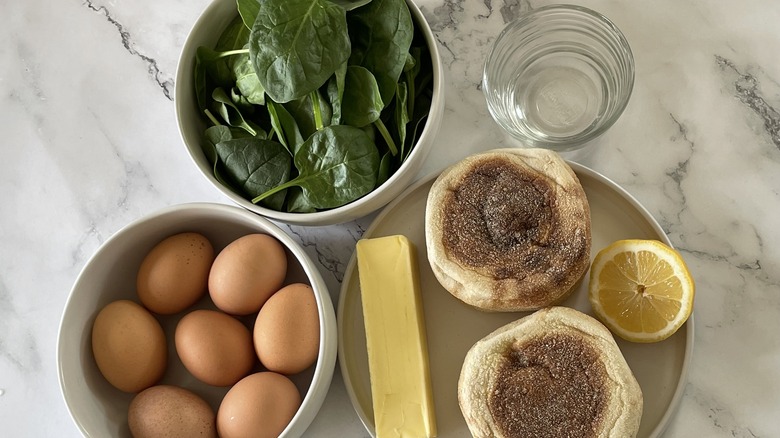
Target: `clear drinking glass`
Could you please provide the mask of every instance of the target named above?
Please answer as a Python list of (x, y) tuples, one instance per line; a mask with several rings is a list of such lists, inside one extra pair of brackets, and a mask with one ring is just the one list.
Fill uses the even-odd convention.
[(513, 136), (530, 146), (547, 148), (562, 152), (574, 150), (606, 131), (619, 117), (628, 103), (634, 80), (634, 62), (632, 52), (624, 35), (609, 19), (591, 9), (572, 5), (552, 5), (533, 10), (513, 21), (499, 34), (485, 62), (483, 85), (489, 111), (498, 124)]

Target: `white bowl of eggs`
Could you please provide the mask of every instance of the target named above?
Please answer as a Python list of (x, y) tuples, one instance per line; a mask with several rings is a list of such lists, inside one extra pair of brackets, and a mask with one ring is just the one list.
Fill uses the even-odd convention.
[(216, 204), (196, 203), (169, 207), (131, 223), (109, 238), (86, 264), (72, 288), (60, 324), (57, 353), (60, 389), (74, 422), (85, 436), (247, 436), (300, 436), (314, 419), (326, 396), (334, 370), (337, 343), (335, 315), (330, 295), (316, 267), (298, 244), (272, 223), (239, 207)]

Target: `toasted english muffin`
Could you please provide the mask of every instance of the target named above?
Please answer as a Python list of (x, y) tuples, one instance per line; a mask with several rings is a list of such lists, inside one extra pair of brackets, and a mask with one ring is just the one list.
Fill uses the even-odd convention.
[(627, 438), (636, 436), (642, 415), (643, 401), (641, 389), (608, 329), (592, 317), (568, 307), (549, 307), (500, 328), (476, 343), (466, 355), (458, 384), (458, 399), (462, 413), (473, 436), (479, 438), (549, 437), (588, 438)]
[(428, 259), (435, 276), (445, 289), (464, 302), (486, 311), (521, 311), (534, 310), (560, 302), (574, 290), (589, 267), (591, 242), (590, 209), (583, 189), (574, 172), (558, 154), (550, 150), (514, 148), (494, 150), (470, 156), (445, 170), (433, 184), (427, 200), (425, 226)]

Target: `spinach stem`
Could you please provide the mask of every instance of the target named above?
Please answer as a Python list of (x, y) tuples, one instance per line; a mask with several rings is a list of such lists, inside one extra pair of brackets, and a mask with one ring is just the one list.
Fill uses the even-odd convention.
[(230, 56), (236, 55), (247, 54), (249, 53), (249, 49), (237, 49), (235, 50), (226, 51), (222, 52), (218, 52), (214, 59), (219, 59)]
[(415, 89), (415, 84), (414, 79), (411, 74), (408, 72), (406, 73), (407, 79), (408, 92), (407, 99), (407, 113), (410, 120), (414, 115)]
[(323, 128), (323, 124), (319, 95), (318, 91), (316, 89), (311, 92), (311, 99), (313, 107), (314, 118), (316, 130), (318, 131)]
[(215, 126), (221, 126), (221, 124), (213, 115), (208, 109), (205, 109), (204, 112), (206, 115)]
[(375, 121), (374, 125), (380, 133), (385, 140), (390, 151), (393, 156), (395, 156), (398, 154), (398, 150), (392, 137), (384, 124), (380, 118)]
[(251, 200), (252, 204), (256, 204), (266, 198), (276, 193), (293, 186), (299, 185), (301, 178), (300, 176), (296, 178), (285, 183), (279, 185), (259, 195)]
[[(308, 180), (317, 178), (317, 174), (299, 174), (297, 177), (279, 185), (253, 198), (251, 202), (255, 204), (272, 195), (285, 189), (295, 186), (300, 186)], [(337, 163), (320, 170), (320, 173), (331, 171), (341, 163)]]

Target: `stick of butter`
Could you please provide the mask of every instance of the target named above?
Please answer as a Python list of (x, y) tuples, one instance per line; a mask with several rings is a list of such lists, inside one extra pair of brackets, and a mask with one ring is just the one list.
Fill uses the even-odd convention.
[(377, 438), (419, 438), (436, 436), (436, 426), (430, 376), (423, 308), (419, 285), (419, 276), (415, 250), (412, 244), (404, 235), (359, 240), (356, 249), (368, 354), (373, 406)]

